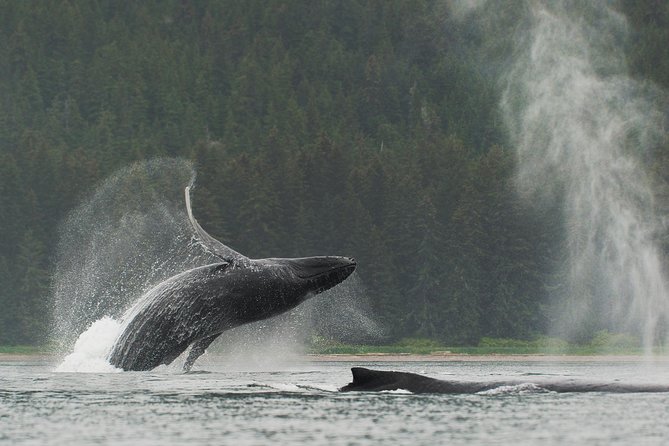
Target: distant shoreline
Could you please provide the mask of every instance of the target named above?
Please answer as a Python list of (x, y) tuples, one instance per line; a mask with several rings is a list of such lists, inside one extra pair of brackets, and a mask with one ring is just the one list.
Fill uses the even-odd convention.
[[(546, 354), (468, 354), (440, 352), (433, 354), (391, 353), (339, 354), (307, 354), (295, 356), (307, 361), (320, 362), (377, 362), (381, 363), (388, 362), (494, 362), (498, 361), (505, 362), (639, 362), (647, 360), (651, 362), (669, 362), (669, 355), (658, 355), (647, 358), (642, 355), (626, 355), (604, 354), (598, 355)], [(45, 353), (26, 352), (28, 353), (0, 353), (0, 360), (9, 362), (18, 361), (47, 361), (54, 360), (57, 356)]]
[[(574, 362), (638, 362), (647, 359), (642, 355), (619, 355), (603, 354), (599, 355), (541, 354), (462, 354), (458, 353), (430, 354), (396, 354), (371, 353), (367, 354), (321, 354), (305, 355), (305, 357), (317, 362), (326, 361), (357, 362), (493, 362), (497, 361), (516, 362), (563, 362), (567, 361)], [(669, 356), (664, 355), (649, 357), (650, 361), (669, 361)]]
[(27, 353), (0, 353), (0, 361), (36, 361), (47, 360), (55, 357), (56, 356), (44, 353), (39, 353), (29, 352)]

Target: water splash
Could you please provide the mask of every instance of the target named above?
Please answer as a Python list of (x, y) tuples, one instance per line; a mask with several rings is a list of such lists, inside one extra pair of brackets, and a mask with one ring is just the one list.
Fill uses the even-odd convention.
[(61, 228), (54, 282), (54, 323), (52, 340), (63, 351), (70, 351), (77, 337), (93, 323), (106, 316), (121, 320), (122, 316), (149, 288), (167, 278), (184, 270), (200, 265), (206, 261), (206, 254), (191, 247), (191, 234), (183, 204), (183, 188), (194, 180), (195, 172), (190, 162), (178, 159), (158, 159), (134, 164), (117, 172), (101, 184), (91, 197), (70, 213)]
[(120, 333), (122, 325), (117, 321), (109, 317), (104, 317), (95, 322), (84, 332), (79, 337), (74, 345), (73, 352), (66, 356), (62, 362), (54, 371), (59, 372), (102, 373), (112, 373), (123, 371), (114, 367), (108, 362), (107, 357), (114, 342)]
[(515, 60), (507, 74), (502, 106), (518, 156), (517, 185), (522, 194), (533, 202), (561, 200), (567, 231), (567, 265), (564, 272), (568, 305), (559, 309), (558, 330), (564, 333), (582, 332), (594, 327), (618, 332), (627, 330), (640, 335), (648, 352), (655, 343), (665, 341), (664, 326), (669, 317), (667, 287), (662, 256), (656, 242), (657, 235), (664, 229), (654, 210), (654, 195), (642, 158), (663, 139), (663, 116), (658, 105), (666, 96), (652, 87), (633, 80), (627, 73), (623, 46), (628, 32), (625, 17), (612, 9), (608, 1), (529, 1), (527, 28), (519, 33)]
[[(105, 358), (118, 336), (141, 305), (141, 300), (147, 291), (168, 278), (192, 268), (217, 261), (194, 242), (183, 199), (183, 189), (194, 182), (195, 170), (190, 162), (179, 159), (157, 159), (134, 164), (117, 172), (101, 184), (92, 196), (73, 211), (62, 225), (54, 283), (54, 325), (51, 337), (62, 353), (72, 352), (60, 367), (59, 371), (108, 371), (100, 361)], [(325, 332), (334, 338), (346, 338), (356, 334), (368, 338), (381, 331), (371, 317), (359, 280), (351, 280), (313, 299), (282, 316), (242, 327), (223, 334), (212, 346), (213, 351), (223, 351), (237, 361), (273, 363), (303, 352), (305, 342), (315, 333)]]

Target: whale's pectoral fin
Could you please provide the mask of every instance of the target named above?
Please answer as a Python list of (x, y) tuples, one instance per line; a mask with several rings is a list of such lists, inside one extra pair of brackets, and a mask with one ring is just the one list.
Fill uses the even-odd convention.
[(246, 263), (248, 258), (230, 248), (211, 236), (202, 228), (194, 217), (192, 212), (192, 208), (190, 198), (190, 187), (185, 187), (185, 198), (187, 211), (190, 222), (195, 232), (197, 239), (205, 250), (227, 262), (232, 263)]
[(190, 371), (194, 363), (206, 350), (211, 344), (220, 334), (220, 333), (202, 339), (193, 343), (190, 350), (186, 360), (183, 366), (183, 371), (186, 372)]

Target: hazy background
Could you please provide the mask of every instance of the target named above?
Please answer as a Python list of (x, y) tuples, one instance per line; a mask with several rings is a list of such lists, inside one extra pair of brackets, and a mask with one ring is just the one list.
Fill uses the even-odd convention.
[[(77, 242), (91, 249), (90, 240), (117, 240), (113, 234), (155, 234), (150, 222), (184, 211), (151, 200), (123, 204), (137, 219), (124, 219), (117, 207), (98, 204), (84, 229), (65, 217), (78, 205), (100, 199), (102, 181), (137, 161), (170, 158), (158, 177), (173, 177), (176, 187), (190, 180), (190, 165), (196, 172), (195, 213), (204, 228), (249, 257), (336, 254), (354, 256), (368, 309), (385, 329), (384, 343), (407, 337), (424, 337), (451, 344), (477, 344), (482, 337), (520, 338), (553, 335), (588, 341), (597, 331), (627, 332), (649, 343), (666, 340), (666, 281), (669, 144), (667, 136), (669, 71), (669, 3), (654, 0), (573, 2), (509, 1), (153, 1), (125, 4), (73, 0), (42, 2), (0, 2), (0, 344), (38, 344), (46, 341), (54, 313), (67, 312), (67, 298), (91, 292), (123, 297), (123, 285), (92, 273), (141, 267), (112, 257), (95, 265), (77, 256)], [(69, 265), (93, 275), (95, 287), (69, 290), (57, 274)], [(184, 268), (192, 260), (172, 238), (160, 255), (181, 255)]]

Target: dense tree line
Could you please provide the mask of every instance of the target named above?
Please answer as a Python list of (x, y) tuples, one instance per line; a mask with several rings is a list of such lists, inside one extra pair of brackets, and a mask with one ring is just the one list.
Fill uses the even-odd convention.
[[(42, 2), (0, 1), (0, 343), (42, 343), (49, 316), (49, 281), (58, 222), (106, 176), (129, 162), (159, 156), (179, 156), (194, 160), (198, 168), (198, 218), (209, 231), (252, 257), (337, 253), (355, 256), (374, 309), (389, 330), (389, 337), (422, 336), (450, 343), (476, 343), (482, 336), (527, 337), (546, 332), (549, 321), (547, 289), (555, 285), (554, 264), (560, 260), (559, 209), (529, 209), (518, 200), (510, 180), (515, 166), (498, 115), (499, 86), (495, 84), (494, 66), (484, 64), (471, 50), (479, 36), (463, 22), (453, 19), (442, 1), (374, 1), (160, 1), (128, 2), (66, 0)], [(622, 1), (621, 6), (635, 30), (628, 49), (634, 75), (669, 88), (669, 7), (661, 1)], [(658, 150), (655, 169), (659, 178), (669, 172), (669, 150)]]

